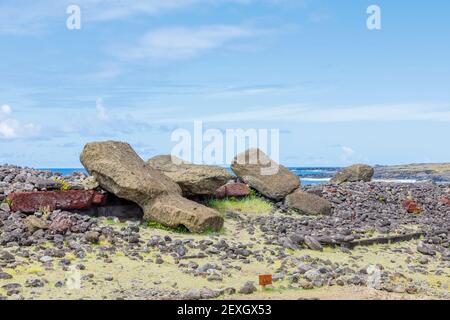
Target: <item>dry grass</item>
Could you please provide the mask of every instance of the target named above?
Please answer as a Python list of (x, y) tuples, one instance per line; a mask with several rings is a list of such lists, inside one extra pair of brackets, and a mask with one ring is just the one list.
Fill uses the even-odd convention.
[(230, 198), (220, 200), (218, 199), (213, 199), (209, 201), (208, 205), (222, 213), (230, 212), (236, 212), (251, 213), (260, 214), (269, 213), (273, 212), (274, 208), (273, 204), (259, 197), (255, 196), (250, 196), (242, 199)]

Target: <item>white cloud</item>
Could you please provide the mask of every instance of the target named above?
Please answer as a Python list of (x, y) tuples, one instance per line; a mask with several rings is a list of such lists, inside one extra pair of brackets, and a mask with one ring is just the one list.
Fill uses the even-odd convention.
[(32, 123), (23, 124), (19, 121), (15, 119), (6, 119), (4, 120), (0, 120), (0, 139), (9, 139), (28, 138), (38, 136), (40, 132), (40, 127)]
[(171, 10), (187, 7), (199, 2), (199, 0), (148, 0), (144, 1), (140, 0), (79, 0), (75, 1), (69, 0), (41, 0), (37, 1), (19, 0), (2, 0), (0, 4), (0, 33), (11, 34), (33, 34), (40, 33), (47, 30), (51, 25), (57, 23), (56, 19), (60, 20), (58, 23), (61, 28), (65, 26), (65, 22), (68, 16), (65, 9), (70, 5), (75, 4), (81, 7), (82, 23), (87, 22), (112, 20), (125, 18), (139, 14), (152, 15)]
[(84, 23), (97, 22), (124, 19), (140, 15), (151, 16), (195, 6), (212, 6), (217, 4), (228, 3), (239, 5), (250, 5), (260, 3), (266, 3), (274, 5), (290, 4), (295, 3), (302, 3), (307, 0), (75, 0), (41, 0), (37, 1), (23, 0), (2, 0), (0, 3), (0, 34), (34, 34), (48, 31), (50, 26), (60, 26), (58, 28), (64, 28), (67, 17), (66, 8), (70, 5), (74, 4), (80, 6), (82, 17), (82, 28)]
[(16, 134), (14, 127), (14, 123), (11, 123), (11, 121), (3, 120), (5, 121), (0, 121), (0, 137), (7, 139), (12, 138), (13, 138), (17, 135)]
[(103, 0), (79, 0), (81, 6), (85, 7), (91, 11), (88, 16), (89, 19), (96, 21), (119, 19), (124, 18), (138, 14), (155, 15), (163, 12), (191, 6), (191, 5), (199, 3), (199, 0), (148, 0), (144, 1), (140, 0), (129, 0), (125, 1), (117, 0), (111, 0), (107, 1)]
[(96, 101), (95, 112), (95, 117), (90, 117), (84, 116), (83, 123), (73, 122), (67, 124), (64, 128), (64, 134), (78, 134), (84, 137), (109, 138), (115, 138), (119, 137), (123, 138), (123, 135), (132, 134), (136, 132), (149, 132), (154, 129), (149, 123), (141, 119), (142, 118), (137, 119), (130, 114), (122, 114), (108, 110), (105, 106), (102, 99), (98, 98)]
[(5, 104), (1, 106), (0, 111), (2, 114), (6, 114), (6, 115), (11, 113), (12, 111), (11, 107), (9, 105)]
[(114, 64), (105, 64), (101, 66), (101, 68), (97, 71), (88, 73), (81, 76), (81, 80), (89, 81), (93, 82), (108, 81), (113, 80), (120, 76), (121, 75), (123, 71), (122, 70), (118, 65)]
[(251, 108), (250, 110), (246, 111), (229, 112), (211, 115), (199, 115), (192, 118), (176, 119), (169, 119), (166, 121), (175, 122), (191, 122), (195, 120), (201, 120), (209, 122), (226, 122), (249, 121), (272, 121), (316, 123), (362, 122), (389, 121), (425, 121), (450, 122), (450, 105), (431, 104), (390, 104), (374, 105), (345, 108), (340, 107), (328, 108), (317, 108), (301, 105), (284, 105), (272, 107)]
[(356, 153), (353, 149), (347, 146), (341, 146), (340, 148), (341, 150), (340, 159), (342, 163), (348, 163), (352, 161), (355, 157)]
[[(0, 139), (13, 139), (33, 137), (40, 134), (40, 127), (32, 123), (22, 124), (19, 120), (12, 118), (6, 118), (0, 117)], [(8, 116), (12, 113), (12, 109), (10, 106), (5, 104), (0, 107), (0, 116)]]
[(97, 116), (99, 120), (103, 121), (107, 121), (110, 119), (106, 108), (103, 103), (103, 100), (100, 98), (96, 100), (96, 104)]
[(241, 39), (252, 37), (263, 34), (265, 31), (258, 31), (247, 27), (227, 25), (210, 25), (212, 26), (190, 27), (178, 27), (162, 28), (153, 30), (144, 35), (136, 44), (130, 47), (119, 50), (119, 55), (126, 59), (177, 59), (190, 58), (206, 51), (223, 47), (232, 42)]
[(355, 151), (351, 148), (346, 146), (342, 146), (341, 148), (343, 156), (346, 157), (350, 157), (354, 155), (355, 153)]

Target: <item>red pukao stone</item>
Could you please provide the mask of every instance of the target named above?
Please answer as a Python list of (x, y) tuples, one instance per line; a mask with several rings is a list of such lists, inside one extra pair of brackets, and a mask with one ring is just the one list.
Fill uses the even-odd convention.
[(443, 204), (450, 205), (450, 197), (443, 197), (441, 201)]
[(422, 210), (419, 206), (415, 200), (407, 199), (405, 200), (403, 200), (402, 203), (403, 207), (407, 210), (408, 213), (411, 213), (418, 214), (422, 212)]
[(233, 182), (235, 183), (229, 183), (217, 189), (215, 193), (215, 197), (219, 199), (222, 199), (226, 197), (244, 197), (249, 195), (250, 193), (250, 189), (246, 184), (237, 182)]
[(48, 191), (10, 193), (7, 197), (11, 200), (12, 204), (11, 208), (13, 212), (33, 213), (42, 209), (54, 210), (58, 209), (65, 210), (79, 210), (88, 209), (93, 205), (100, 204), (105, 200), (105, 195), (102, 194), (93, 190), (69, 190), (65, 191)]

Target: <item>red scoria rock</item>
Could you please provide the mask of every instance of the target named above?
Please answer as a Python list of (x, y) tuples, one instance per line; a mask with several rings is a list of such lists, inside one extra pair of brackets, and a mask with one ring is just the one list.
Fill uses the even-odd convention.
[(81, 210), (90, 208), (93, 205), (102, 204), (106, 196), (93, 190), (69, 190), (67, 191), (52, 191), (30, 192), (18, 192), (9, 194), (8, 197), (12, 203), (11, 209), (15, 212), (18, 211), (25, 213), (33, 213), (44, 208), (52, 211), (57, 209), (66, 210)]
[(337, 193), (338, 192), (337, 188), (332, 187), (330, 188), (326, 188), (326, 192), (333, 193)]
[(249, 187), (245, 184), (236, 182), (237, 183), (229, 183), (217, 189), (215, 193), (215, 197), (219, 199), (222, 199), (226, 197), (244, 197), (249, 195), (250, 191)]
[(450, 197), (443, 197), (441, 201), (443, 204), (450, 205)]
[(422, 210), (419, 206), (415, 200), (407, 199), (405, 200), (403, 200), (402, 203), (403, 207), (406, 209), (408, 213), (420, 214), (422, 211)]

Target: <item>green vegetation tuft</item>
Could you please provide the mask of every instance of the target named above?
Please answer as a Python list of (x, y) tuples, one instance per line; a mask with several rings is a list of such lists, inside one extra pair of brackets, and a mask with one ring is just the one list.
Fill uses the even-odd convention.
[(41, 212), (43, 216), (43, 218), (44, 220), (48, 220), (49, 217), (53, 211), (51, 207), (49, 206), (43, 206), (38, 209), (38, 212)]
[(8, 197), (4, 199), (2, 203), (6, 203), (11, 209), (13, 202), (9, 197), (8, 199)]
[(102, 222), (106, 225), (120, 227), (126, 227), (127, 225), (126, 223), (122, 222), (119, 221), (121, 220), (117, 220), (111, 217), (108, 217)]
[(71, 188), (70, 184), (66, 181), (64, 179), (54, 178), (53, 180), (57, 183), (59, 183), (61, 185), (60, 190), (65, 191), (70, 190)]
[(222, 213), (225, 213), (229, 211), (234, 212), (254, 213), (258, 214), (269, 213), (273, 212), (274, 208), (273, 204), (253, 194), (250, 195), (250, 196), (240, 199), (233, 198), (233, 197), (225, 199), (213, 199), (208, 202), (208, 206), (212, 207)]

